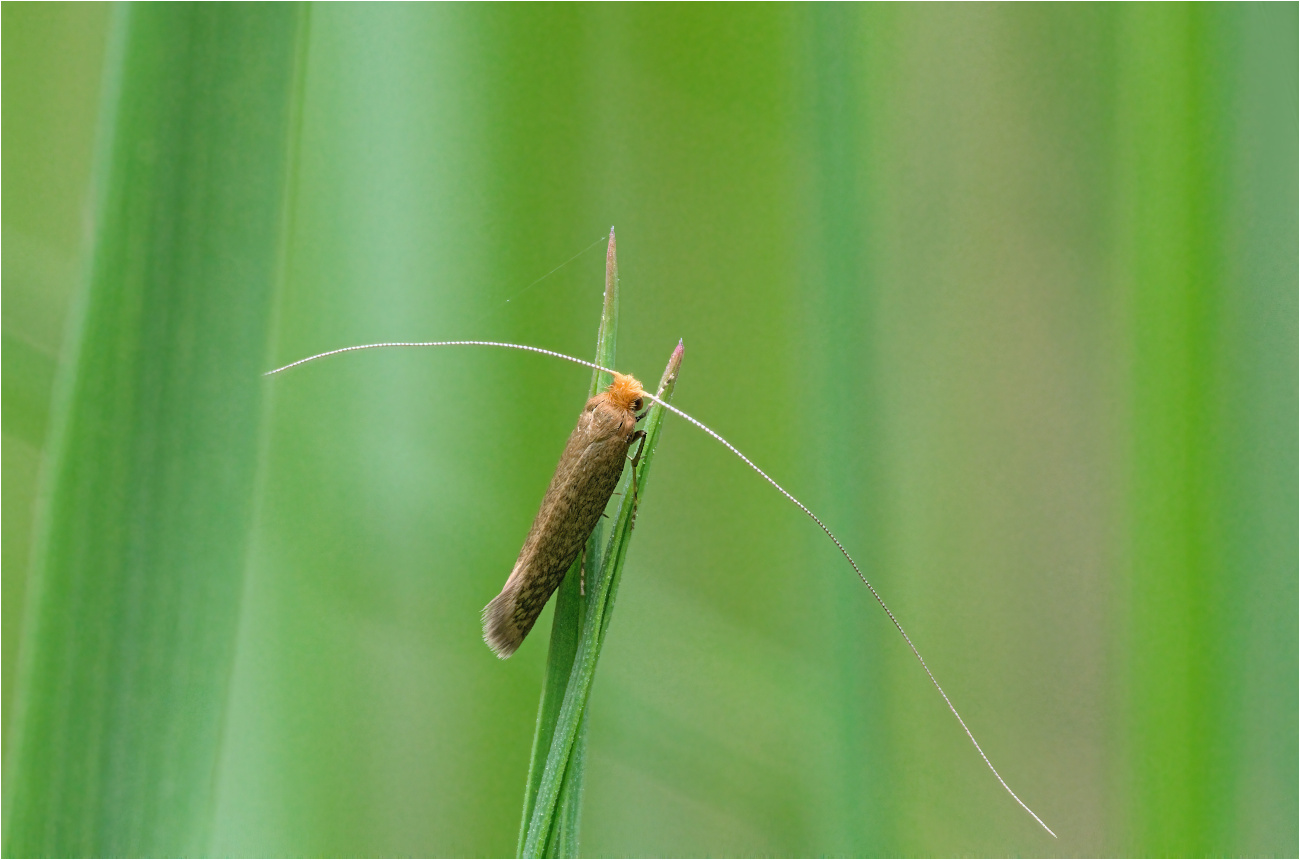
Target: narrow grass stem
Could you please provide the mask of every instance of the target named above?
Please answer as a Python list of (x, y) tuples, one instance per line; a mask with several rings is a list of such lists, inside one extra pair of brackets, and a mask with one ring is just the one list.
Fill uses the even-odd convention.
[(637, 490), (623, 493), (618, 516), (605, 549), (602, 567), (606, 573), (601, 577), (586, 617), (571, 675), (560, 711), (521, 855), (525, 857), (542, 856), (555, 824), (554, 808), (571, 761), (571, 756), (588, 700), (596, 666), (608, 626), (640, 499), (644, 493), (650, 465), (653, 459), (665, 412), (665, 401), (671, 397), (682, 355), (680, 343), (670, 359), (655, 400), (658, 405), (651, 408), (646, 420), (643, 453), (632, 478)]

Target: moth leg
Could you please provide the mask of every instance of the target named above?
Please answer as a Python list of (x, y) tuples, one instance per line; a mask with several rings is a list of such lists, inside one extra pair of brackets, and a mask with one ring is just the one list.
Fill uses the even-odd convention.
[(633, 443), (640, 442), (634, 455), (630, 458), (632, 462), (632, 468), (635, 469), (642, 455), (647, 432), (643, 430), (637, 430), (629, 435), (629, 449)]
[(632, 471), (631, 480), (631, 486), (634, 500), (633, 515), (635, 518), (635, 512), (639, 507), (639, 500), (635, 470), (644, 452), (646, 433), (644, 430), (638, 430), (629, 435), (629, 445), (632, 442), (641, 442), (638, 446), (636, 454), (631, 458), (631, 467)]

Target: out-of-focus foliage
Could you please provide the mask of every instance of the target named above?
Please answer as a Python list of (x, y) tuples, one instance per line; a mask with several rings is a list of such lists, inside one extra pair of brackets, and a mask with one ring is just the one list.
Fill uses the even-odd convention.
[[(119, 6), (113, 15), (88, 214), (92, 233), (83, 289), (74, 301), (46, 429), (44, 457), (31, 592), (13, 697), (13, 740), (6, 772), (4, 851), (7, 856), (145, 856), (197, 854), (207, 848), (253, 514), (264, 397), (260, 380), (281, 263), (304, 4), (224, 8), (197, 4)], [(37, 350), (18, 349), (25, 362)]]
[[(284, 284), (271, 326), (275, 362), (365, 341), (492, 338), (588, 355), (604, 281), (597, 249), (522, 290), (617, 224), (623, 296), (619, 368), (652, 378), (680, 336), (690, 359), (674, 402), (721, 431), (817, 511), (861, 560), (1008, 781), (1062, 837), (1054, 843), (1002, 793), (869, 595), (814, 527), (713, 442), (679, 422), (661, 444), (591, 699), (582, 851), (589, 854), (1295, 854), (1297, 850), (1297, 15), (1296, 6), (332, 6), (312, 9)], [(506, 854), (514, 847), (545, 647), (537, 636), (503, 664), (479, 640), (478, 613), (507, 575), (586, 391), (585, 371), (523, 354), (452, 350), (361, 353), (310, 365), (269, 383), (274, 415), (262, 461), (209, 851), (222, 854)], [(85, 212), (108, 18), (102, 8), (5, 5), (4, 22), (4, 702), (6, 768), (38, 473), (51, 454), (47, 412), (66, 310), (93, 242)], [(25, 787), (6, 779), (6, 809)]]

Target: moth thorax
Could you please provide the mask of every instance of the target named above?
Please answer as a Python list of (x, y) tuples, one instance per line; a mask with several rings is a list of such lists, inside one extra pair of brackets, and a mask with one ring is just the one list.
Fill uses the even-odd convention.
[(607, 391), (611, 404), (623, 411), (634, 411), (635, 404), (645, 396), (645, 392), (638, 380), (633, 376), (614, 373), (614, 379)]

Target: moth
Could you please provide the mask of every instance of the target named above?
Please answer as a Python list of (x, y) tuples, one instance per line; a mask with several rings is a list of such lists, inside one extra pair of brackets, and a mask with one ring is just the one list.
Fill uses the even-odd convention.
[[(1019, 798), (997, 771), (893, 612), (844, 546), (816, 514), (722, 436), (692, 416), (645, 390), (636, 379), (595, 363), (536, 346), (500, 342), (463, 340), (457, 341), (372, 343), (341, 348), (304, 358), (266, 373), (269, 377), (302, 364), (346, 352), (393, 347), (488, 347), (533, 352), (581, 365), (612, 375), (613, 381), (607, 389), (588, 400), (567, 443), (538, 514), (503, 589), (482, 611), (484, 639), (499, 658), (506, 659), (518, 648), (587, 541), (619, 481), (631, 446), (644, 434), (635, 429), (641, 408), (648, 399), (688, 422), (718, 441), (811, 519), (836, 546), (893, 624), (990, 771), (1013, 800), (1053, 837), (1057, 835)], [(679, 343), (672, 359), (679, 362), (683, 346)]]
[(644, 431), (634, 430), (646, 393), (635, 377), (616, 373), (608, 388), (587, 401), (569, 438), (536, 517), (515, 564), (500, 594), (487, 604), (482, 613), (484, 640), (502, 660), (511, 656), (530, 631), (542, 609), (588, 541), (618, 483), (632, 443), (644, 437)]

